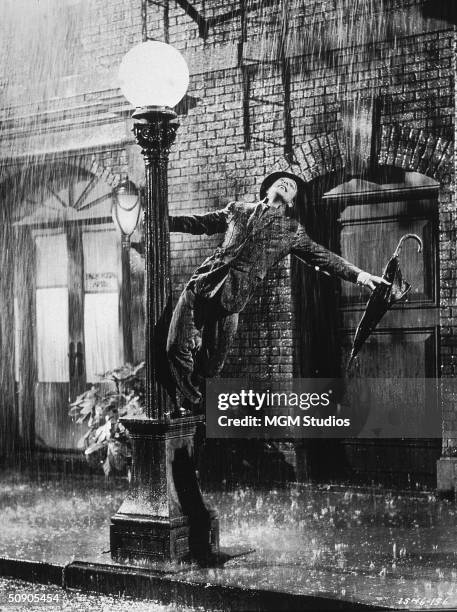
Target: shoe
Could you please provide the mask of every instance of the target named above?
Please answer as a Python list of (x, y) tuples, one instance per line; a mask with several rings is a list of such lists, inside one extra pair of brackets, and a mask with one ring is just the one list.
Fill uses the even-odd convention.
[(172, 419), (181, 418), (192, 416), (193, 412), (189, 409), (183, 406), (179, 407), (176, 407), (174, 411), (170, 415)]

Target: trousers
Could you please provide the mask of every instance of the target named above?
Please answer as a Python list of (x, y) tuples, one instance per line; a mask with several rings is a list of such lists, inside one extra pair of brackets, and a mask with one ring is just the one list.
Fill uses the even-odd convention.
[(187, 287), (181, 294), (173, 313), (168, 334), (166, 350), (170, 368), (177, 386), (185, 398), (194, 404), (198, 404), (202, 398), (202, 390), (205, 379), (216, 376), (222, 369), (229, 349), (238, 327), (238, 313), (229, 313), (221, 306), (217, 295), (211, 298), (205, 298), (195, 293), (191, 288)]

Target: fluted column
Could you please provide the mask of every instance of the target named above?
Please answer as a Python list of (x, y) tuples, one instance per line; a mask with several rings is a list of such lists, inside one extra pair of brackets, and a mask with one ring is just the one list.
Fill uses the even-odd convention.
[(161, 340), (158, 336), (158, 324), (171, 300), (170, 259), (170, 247), (168, 213), (168, 188), (167, 175), (169, 151), (175, 139), (179, 123), (176, 115), (171, 109), (137, 110), (134, 116), (134, 133), (137, 142), (141, 147), (145, 162), (145, 176), (146, 180), (144, 208), (145, 228), (145, 317), (146, 321), (145, 336), (146, 348), (145, 352), (146, 368), (146, 413), (148, 417), (163, 421), (170, 412), (168, 395), (158, 381), (157, 368), (159, 361), (164, 356), (158, 354)]

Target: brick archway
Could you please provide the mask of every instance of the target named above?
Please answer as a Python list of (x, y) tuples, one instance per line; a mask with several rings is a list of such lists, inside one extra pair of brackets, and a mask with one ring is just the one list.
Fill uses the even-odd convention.
[[(445, 184), (450, 182), (453, 171), (454, 150), (452, 142), (444, 138), (429, 134), (424, 131), (399, 125), (386, 126), (382, 128), (381, 139), (377, 161), (377, 166), (391, 166), (411, 172), (418, 172)], [(330, 132), (310, 139), (293, 150), (293, 161), (289, 162), (283, 156), (274, 162), (269, 171), (287, 171), (295, 173), (308, 183), (316, 179), (332, 173), (344, 172), (348, 164), (348, 156), (341, 132)]]

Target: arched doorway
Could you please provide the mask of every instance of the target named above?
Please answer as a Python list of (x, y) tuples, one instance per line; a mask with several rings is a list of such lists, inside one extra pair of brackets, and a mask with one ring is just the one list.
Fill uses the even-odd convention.
[(57, 451), (75, 450), (86, 429), (83, 425), (73, 423), (68, 414), (68, 403), (99, 379), (98, 375), (131, 359), (131, 341), (126, 310), (128, 306), (122, 291), (123, 279), (128, 272), (128, 266), (121, 248), (120, 239), (111, 218), (111, 187), (97, 176), (81, 168), (73, 168), (62, 163), (51, 167), (35, 169), (13, 192), (14, 197), (10, 239), (14, 249), (14, 359), (20, 434), (26, 447)]
[[(364, 239), (369, 235), (364, 230), (380, 221), (384, 213), (377, 214), (375, 209), (383, 203), (392, 208), (390, 215), (405, 234), (414, 219), (425, 225), (418, 229), (433, 233), (427, 239), (427, 250), (412, 278), (420, 289), (418, 299), (397, 325), (405, 325), (409, 333), (393, 335), (393, 329), (383, 338), (398, 341), (394, 348), (398, 358), (405, 343), (418, 350), (414, 360), (406, 353), (402, 356), (406, 367), (403, 376), (437, 376), (446, 361), (447, 340), (442, 331), (443, 313), (439, 308), (439, 296), (443, 291), (438, 282), (438, 250), (449, 258), (447, 245), (439, 243), (438, 221), (442, 233), (447, 202), (452, 201), (453, 151), (452, 141), (403, 125), (379, 125), (371, 144), (369, 160), (362, 160), (361, 171), (355, 179), (350, 160), (352, 153), (343, 134), (335, 132), (315, 137), (294, 149), (292, 162), (280, 157), (271, 167), (270, 171), (283, 170), (298, 174), (307, 184), (307, 204), (299, 216), (312, 238), (336, 252), (346, 249), (342, 254), (363, 268), (363, 262), (351, 248), (351, 240), (342, 241), (360, 225), (359, 238)], [(352, 303), (354, 317), (359, 315), (367, 296), (356, 305), (353, 295), (343, 295), (338, 281), (315, 272), (292, 259), (291, 274), (294, 317), (294, 376), (305, 377), (341, 377), (344, 354), (356, 322), (346, 320), (347, 327), (342, 326)], [(354, 473), (348, 448), (339, 441), (323, 440), (297, 442), (297, 474), (299, 479), (340, 479)], [(379, 468), (387, 455), (396, 455), (401, 474), (390, 468), (385, 470), (382, 479), (391, 483), (394, 473), (397, 484), (414, 484), (419, 481), (436, 484), (435, 460), (439, 455), (439, 438), (427, 444), (428, 449), (411, 450), (413, 470), (409, 465), (403, 448), (386, 450), (384, 455), (374, 452), (374, 462)], [(343, 213), (349, 198), (354, 196), (360, 186), (363, 193), (361, 199), (368, 198), (375, 206), (365, 205), (365, 211), (368, 215), (362, 224), (364, 211)], [(371, 255), (385, 257), (382, 249), (368, 245)], [(416, 208), (414, 202), (418, 196), (430, 201)], [(389, 241), (380, 235), (380, 242), (386, 250), (391, 250)], [(367, 465), (367, 457), (357, 450), (360, 465)], [(356, 471), (365, 480), (372, 480), (364, 469)], [(393, 232), (386, 235), (391, 241), (399, 236)], [(415, 327), (413, 323), (414, 311), (418, 316)], [(449, 427), (444, 413), (444, 430)], [(371, 267), (377, 263), (368, 261), (365, 267)], [(386, 259), (378, 264), (381, 272)], [(394, 358), (388, 365), (394, 370)], [(443, 268), (450, 268), (444, 260)], [(363, 152), (356, 151), (358, 159)], [(376, 472), (381, 479), (381, 469)], [(425, 279), (425, 286), (418, 276)]]

